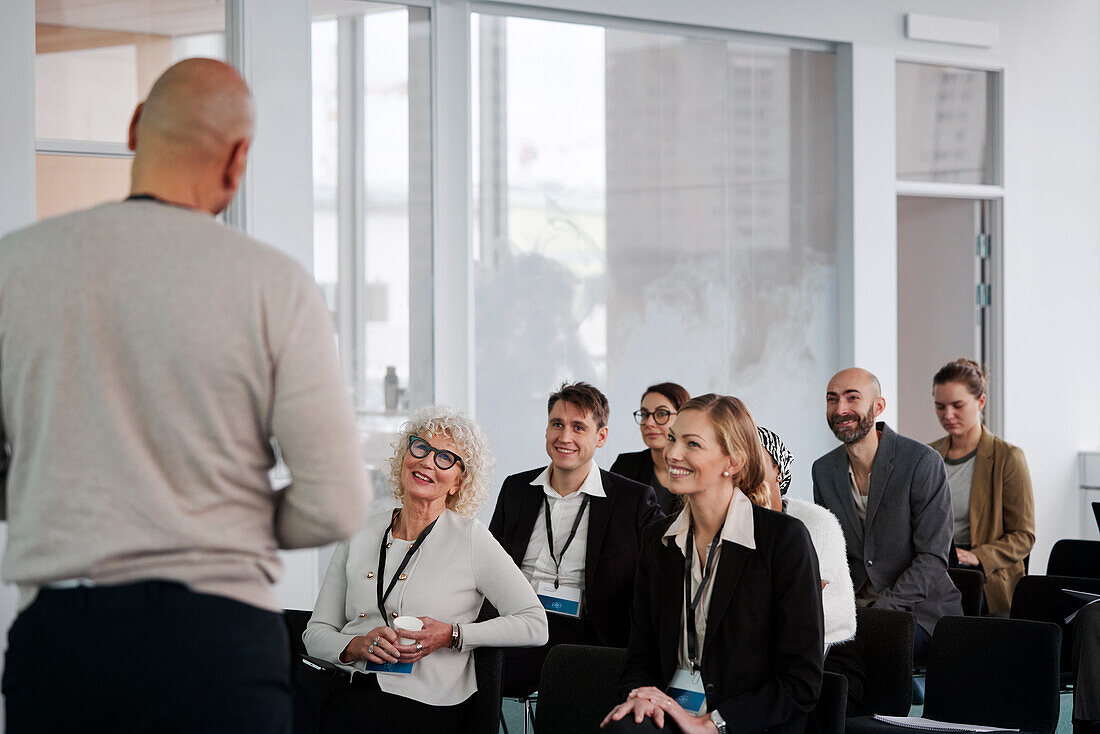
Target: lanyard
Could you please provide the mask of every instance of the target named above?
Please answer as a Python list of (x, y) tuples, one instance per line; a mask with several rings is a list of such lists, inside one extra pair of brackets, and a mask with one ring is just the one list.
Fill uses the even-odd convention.
[(701, 655), (696, 658), (697, 636), (695, 621), (695, 612), (700, 602), (703, 590), (713, 571), (713, 564), (718, 546), (721, 540), (721, 530), (715, 536), (708, 549), (702, 580), (693, 597), (691, 590), (691, 571), (693, 563), (693, 544), (694, 536), (693, 529), (689, 528), (686, 541), (684, 581), (685, 585), (686, 626), (688, 654), (693, 670), (699, 670)]
[(420, 533), (416, 540), (406, 553), (401, 563), (397, 569), (384, 593), (382, 588), (386, 562), (387, 548), (386, 533), (383, 533), (379, 551), (379, 566), (377, 588), (377, 601), (379, 611), (385, 624), (390, 625), (385, 609), (385, 603), (392, 591), (396, 583), (412, 557), (428, 536), (438, 521), (438, 517)]
[(552, 525), (549, 498), (544, 495), (544, 514), (548, 548), (551, 559), (555, 565), (555, 572), (554, 589), (560, 588), (560, 563), (574, 538), (578, 530), (582, 518), (590, 498), (589, 494), (584, 494), (570, 533), (563, 547), (559, 556), (555, 556), (554, 550)]

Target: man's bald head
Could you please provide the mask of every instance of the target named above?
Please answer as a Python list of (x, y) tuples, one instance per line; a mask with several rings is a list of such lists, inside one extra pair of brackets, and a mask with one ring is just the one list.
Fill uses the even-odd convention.
[(205, 58), (192, 58), (174, 64), (156, 81), (146, 101), (138, 106), (130, 126), (129, 145), (135, 153), (133, 172), (133, 193), (174, 192), (166, 200), (206, 210), (228, 205), (243, 173), (254, 122), (252, 99), (246, 83), (237, 71), (223, 62)]
[[(856, 367), (851, 367), (838, 372), (830, 380), (827, 392), (841, 392), (845, 389), (857, 387), (870, 401), (882, 396), (881, 386), (877, 377), (867, 370)], [(842, 390), (833, 389), (843, 386)]]

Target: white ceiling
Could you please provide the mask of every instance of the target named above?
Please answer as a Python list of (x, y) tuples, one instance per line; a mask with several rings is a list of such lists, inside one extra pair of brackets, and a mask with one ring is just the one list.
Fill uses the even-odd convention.
[(225, 0), (35, 0), (36, 23), (69, 26), (93, 29), (174, 36), (225, 31)]

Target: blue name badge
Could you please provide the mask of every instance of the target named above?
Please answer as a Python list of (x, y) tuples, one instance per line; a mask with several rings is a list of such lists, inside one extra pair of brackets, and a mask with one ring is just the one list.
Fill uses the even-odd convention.
[(407, 675), (412, 673), (414, 663), (403, 663), (399, 662), (393, 663), (388, 662), (379, 664), (380, 663), (365, 662), (365, 672), (372, 672), (382, 674), (402, 674)]
[(706, 704), (706, 698), (700, 672), (686, 669), (677, 669), (670, 683), (666, 692), (673, 699), (686, 711), (694, 715), (699, 715), (704, 711)]
[(547, 612), (576, 618), (580, 616), (581, 600), (581, 590), (575, 587), (561, 586), (555, 589), (553, 584), (548, 582), (540, 582), (537, 594), (538, 598)]

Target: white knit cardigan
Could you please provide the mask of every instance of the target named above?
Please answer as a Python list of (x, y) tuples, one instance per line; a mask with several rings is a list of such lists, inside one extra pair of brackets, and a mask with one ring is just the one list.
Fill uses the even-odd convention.
[(827, 583), (822, 593), (826, 647), (852, 639), (856, 631), (856, 620), (854, 590), (849, 571), (845, 541), (839, 522), (828, 509), (806, 501), (787, 498), (787, 513), (801, 521), (807, 528), (818, 556), (821, 579)]

